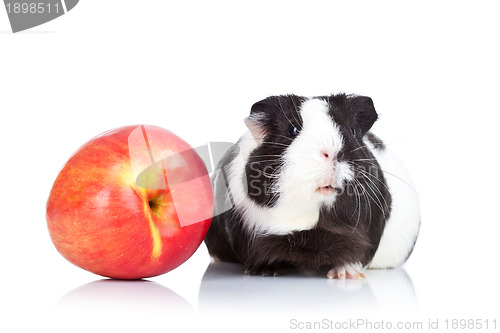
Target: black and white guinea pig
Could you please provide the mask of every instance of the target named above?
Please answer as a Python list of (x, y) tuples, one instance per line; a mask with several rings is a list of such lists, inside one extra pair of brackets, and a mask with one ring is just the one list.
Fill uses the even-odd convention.
[(378, 117), (371, 98), (362, 96), (339, 94), (335, 95), (307, 98), (294, 95), (272, 96), (254, 104), (245, 123), (249, 130), (224, 156), (212, 178), (216, 200), (215, 215), (205, 240), (210, 255), (219, 260), (242, 263), (248, 274), (276, 275), (282, 267), (293, 266), (304, 272), (324, 272), (328, 278), (363, 278), (362, 268), (393, 268), (405, 262), (414, 247), (420, 227), (419, 200), (404, 166), (390, 151), (381, 140), (369, 131)]

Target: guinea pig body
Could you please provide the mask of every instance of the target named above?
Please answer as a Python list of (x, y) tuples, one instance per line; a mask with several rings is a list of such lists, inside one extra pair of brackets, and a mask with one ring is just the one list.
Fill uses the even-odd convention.
[(305, 271), (324, 271), (329, 278), (361, 278), (361, 267), (378, 268), (395, 267), (403, 263), (411, 252), (417, 237), (420, 223), (418, 197), (404, 168), (379, 139), (369, 131), (378, 116), (369, 97), (339, 94), (330, 96), (308, 98), (291, 95), (270, 97), (254, 104), (250, 116), (244, 121), (249, 129), (222, 159), (213, 177), (213, 183), (216, 200), (215, 215), (205, 240), (210, 254), (217, 259), (242, 263), (249, 274), (273, 275), (283, 267), (292, 266)]

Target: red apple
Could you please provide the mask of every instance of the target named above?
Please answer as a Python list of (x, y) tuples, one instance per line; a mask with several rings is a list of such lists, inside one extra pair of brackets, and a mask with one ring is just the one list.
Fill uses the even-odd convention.
[(182, 264), (194, 253), (201, 243), (210, 225), (214, 207), (212, 187), (203, 161), (187, 143), (172, 133), (159, 127), (141, 125), (119, 128), (99, 135), (82, 146), (67, 162), (55, 180), (47, 204), (47, 222), (51, 238), (58, 251), (68, 260), (79, 267), (100, 275), (122, 279), (136, 279), (164, 274)]

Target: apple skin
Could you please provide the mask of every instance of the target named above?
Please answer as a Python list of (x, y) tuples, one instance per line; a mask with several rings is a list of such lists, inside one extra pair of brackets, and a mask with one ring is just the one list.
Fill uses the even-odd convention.
[[(52, 241), (59, 252), (70, 262), (86, 270), (103, 276), (120, 279), (137, 279), (156, 276), (167, 272), (181, 265), (197, 250), (209, 228), (214, 208), (214, 199), (211, 183), (204, 163), (186, 142), (167, 130), (153, 126), (139, 125), (119, 128), (102, 134), (92, 139), (76, 151), (57, 176), (50, 193), (46, 208), (47, 225)], [(153, 168), (146, 184), (137, 184), (138, 174), (153, 163), (161, 163), (159, 168)]]

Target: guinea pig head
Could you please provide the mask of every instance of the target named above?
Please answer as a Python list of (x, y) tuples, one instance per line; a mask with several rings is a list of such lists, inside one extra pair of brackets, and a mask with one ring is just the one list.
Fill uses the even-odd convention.
[(367, 157), (367, 151), (362, 138), (378, 118), (372, 100), (368, 97), (340, 94), (308, 98), (293, 95), (273, 96), (256, 103), (252, 106), (250, 115), (245, 122), (257, 144), (249, 156), (245, 169), (249, 197), (255, 202), (263, 206), (274, 207), (281, 199), (291, 203), (314, 202), (320, 205), (331, 205), (349, 182), (354, 180), (357, 167), (360, 161)]

